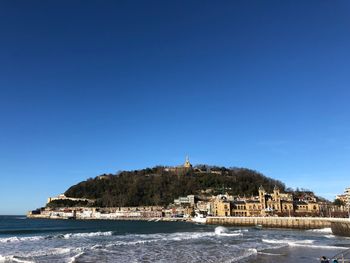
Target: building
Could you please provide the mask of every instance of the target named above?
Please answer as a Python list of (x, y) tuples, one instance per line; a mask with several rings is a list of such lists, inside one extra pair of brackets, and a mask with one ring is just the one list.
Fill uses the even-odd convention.
[(261, 203), (257, 200), (248, 200), (245, 202), (246, 214), (248, 216), (260, 216), (261, 214), (262, 207)]
[(231, 204), (227, 199), (226, 197), (222, 196), (218, 198), (216, 198), (214, 199), (213, 206), (213, 215), (216, 216), (231, 216)]
[(192, 164), (190, 163), (189, 158), (190, 157), (186, 156), (186, 159), (183, 167), (187, 169), (191, 169), (192, 168)]
[(174, 204), (180, 206), (187, 206), (194, 207), (195, 203), (195, 196), (193, 195), (188, 195), (185, 197), (180, 197), (176, 199), (174, 199)]
[(345, 189), (343, 194), (337, 195), (336, 198), (337, 199), (343, 202), (348, 209), (350, 206), (350, 187), (349, 187)]
[(344, 193), (346, 196), (346, 206), (349, 207), (350, 205), (350, 187), (349, 187), (345, 189), (345, 193)]
[(261, 207), (261, 215), (266, 215), (278, 213), (284, 213), (288, 212), (293, 211), (293, 197), (291, 194), (287, 193), (281, 193), (279, 188), (276, 185), (273, 190), (273, 193), (267, 193), (264, 188), (261, 185), (258, 190), (259, 194), (259, 200)]
[(311, 193), (300, 196), (299, 195), (297, 200), (291, 193), (282, 193), (276, 185), (271, 193), (267, 192), (261, 185), (258, 190), (259, 195), (250, 197), (232, 196), (228, 194), (228, 193), (210, 197), (202, 196), (196, 197), (193, 195), (189, 195), (185, 197), (181, 197), (174, 199), (173, 208), (175, 212), (172, 214), (179, 214), (186, 213), (179, 210), (191, 208), (197, 213), (212, 216), (224, 217), (229, 216), (242, 216), (246, 217), (259, 216), (314, 216), (322, 214), (321, 205)]
[(335, 199), (337, 199), (344, 203), (345, 204), (347, 204), (348, 200), (348, 198), (346, 194), (339, 194), (341, 195), (337, 195)]
[[(231, 208), (230, 215), (233, 216), (269, 216), (276, 215), (280, 216), (305, 215), (316, 215), (320, 214), (320, 206), (315, 197), (310, 195), (305, 196), (305, 198), (298, 200), (294, 200), (292, 193), (281, 193), (279, 188), (275, 186), (272, 193), (267, 193), (264, 188), (260, 186), (258, 191), (259, 195), (255, 197), (245, 198), (247, 197), (237, 197), (229, 203)], [(223, 216), (224, 213), (223, 208), (216, 205), (216, 209), (214, 214), (221, 215)], [(229, 201), (228, 198), (224, 200)]]
[(165, 171), (172, 172), (176, 173), (178, 175), (182, 175), (186, 174), (189, 170), (192, 170), (192, 165), (189, 160), (189, 158), (190, 157), (186, 156), (185, 163), (182, 165), (177, 166), (173, 167), (167, 167), (166, 166)]

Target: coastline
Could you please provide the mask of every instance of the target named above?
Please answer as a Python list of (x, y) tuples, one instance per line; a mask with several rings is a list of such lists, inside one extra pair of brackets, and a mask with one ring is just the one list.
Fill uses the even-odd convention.
[(162, 221), (163, 222), (192, 222), (192, 218), (186, 218), (176, 217), (172, 218), (164, 217), (125, 217), (103, 218), (89, 217), (79, 218), (67, 217), (63, 216), (45, 215), (40, 214), (36, 215), (31, 214), (27, 214), (26, 217), (29, 219), (39, 219), (60, 220), (80, 220), (85, 221), (94, 220), (99, 221), (97, 220), (106, 221), (141, 221), (158, 222)]
[[(265, 228), (299, 229), (303, 230), (314, 229), (329, 228), (335, 223), (350, 224), (350, 220), (346, 218), (311, 217), (231, 217), (218, 217), (208, 216), (204, 224), (214, 225), (237, 226), (259, 226)], [(137, 221), (160, 222), (182, 222), (199, 223), (192, 219), (194, 218), (168, 217), (120, 217), (106, 218), (86, 217), (82, 218), (57, 216), (53, 215), (31, 214), (27, 214), (27, 218), (32, 219), (40, 219), (63, 220), (91, 220), (114, 221)]]

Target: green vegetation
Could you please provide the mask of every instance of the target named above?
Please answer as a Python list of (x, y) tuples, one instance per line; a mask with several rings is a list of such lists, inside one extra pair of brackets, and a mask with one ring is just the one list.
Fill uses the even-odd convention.
[(47, 204), (47, 207), (53, 208), (62, 207), (84, 207), (93, 206), (94, 204), (95, 203), (90, 203), (87, 201), (78, 201), (66, 199), (61, 199), (57, 200), (54, 200)]
[(333, 203), (335, 205), (339, 207), (341, 206), (345, 206), (345, 203), (341, 200), (339, 199), (335, 199)]
[(140, 170), (130, 171), (126, 171), (113, 175), (104, 175), (89, 179), (71, 187), (65, 192), (66, 196), (71, 197), (96, 199), (96, 206), (107, 207), (153, 205), (166, 205), (173, 202), (174, 198), (191, 194), (204, 194), (202, 190), (207, 190), (208, 195), (223, 193), (227, 193), (235, 195), (257, 195), (259, 186), (262, 185), (267, 191), (271, 191), (276, 184), (284, 192), (285, 186), (282, 182), (267, 177), (253, 170), (238, 168), (212, 167), (204, 165), (200, 165), (190, 170), (176, 169), (178, 170), (169, 170), (162, 166)]

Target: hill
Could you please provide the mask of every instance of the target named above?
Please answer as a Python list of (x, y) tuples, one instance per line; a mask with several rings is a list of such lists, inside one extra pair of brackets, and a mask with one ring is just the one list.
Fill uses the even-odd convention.
[(171, 203), (177, 197), (192, 194), (210, 195), (221, 193), (227, 193), (235, 195), (257, 195), (259, 186), (262, 185), (266, 190), (271, 191), (276, 184), (282, 191), (285, 190), (285, 185), (281, 182), (265, 176), (258, 172), (243, 168), (234, 168), (216, 167), (204, 165), (200, 165), (190, 169), (176, 168), (168, 168), (160, 166), (140, 170), (130, 171), (125, 171), (115, 174), (106, 174), (83, 181), (69, 188), (64, 194), (69, 197), (96, 199), (95, 205), (103, 207), (154, 205), (166, 205)]

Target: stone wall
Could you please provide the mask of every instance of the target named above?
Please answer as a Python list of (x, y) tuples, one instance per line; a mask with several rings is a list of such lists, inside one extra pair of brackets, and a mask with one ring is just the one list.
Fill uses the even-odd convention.
[(332, 222), (331, 225), (331, 227), (333, 234), (337, 235), (350, 237), (350, 222)]
[(331, 226), (331, 222), (330, 222), (329, 218), (325, 218), (291, 217), (207, 217), (207, 224), (225, 225), (238, 226), (256, 226), (261, 225), (262, 227), (273, 228), (280, 228), (303, 229), (313, 229), (326, 228)]

